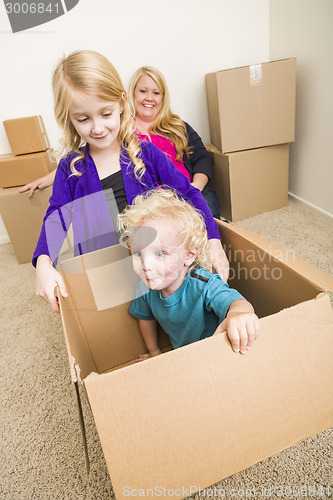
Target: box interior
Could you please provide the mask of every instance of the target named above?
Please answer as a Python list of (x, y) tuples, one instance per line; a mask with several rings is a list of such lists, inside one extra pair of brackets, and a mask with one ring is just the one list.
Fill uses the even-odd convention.
[[(61, 302), (63, 322), (70, 351), (76, 359), (75, 364), (79, 365), (82, 380), (92, 371), (102, 373), (133, 362), (141, 354), (147, 352), (139, 330), (138, 321), (127, 312), (131, 301), (135, 298), (137, 279), (132, 268), (128, 250), (118, 244), (117, 246), (104, 249), (60, 262), (58, 266), (63, 273), (69, 292), (69, 298)], [(122, 290), (121, 295), (123, 302), (108, 308), (100, 309), (95, 302), (106, 296), (110, 296), (110, 302), (114, 303), (113, 296), (119, 297), (119, 290)], [(122, 280), (114, 279), (114, 261), (120, 267), (124, 261), (126, 269)], [(161, 328), (160, 333), (160, 346), (163, 351), (171, 348), (169, 338)]]

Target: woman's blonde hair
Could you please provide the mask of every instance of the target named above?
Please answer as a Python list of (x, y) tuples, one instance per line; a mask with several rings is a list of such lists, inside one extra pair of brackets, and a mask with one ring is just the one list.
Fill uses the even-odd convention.
[(82, 140), (72, 124), (69, 115), (69, 109), (73, 99), (74, 90), (80, 90), (104, 100), (120, 103), (123, 109), (118, 136), (120, 142), (125, 148), (131, 160), (135, 166), (134, 170), (137, 177), (141, 178), (145, 170), (145, 166), (139, 157), (140, 151), (140, 145), (134, 133), (134, 127), (129, 105), (124, 87), (117, 71), (108, 59), (96, 52), (87, 50), (73, 52), (59, 62), (54, 72), (52, 80), (55, 116), (58, 123), (63, 130), (63, 147), (66, 152), (73, 151), (78, 154), (71, 163), (71, 170), (76, 175), (81, 175), (75, 168), (75, 163), (84, 157), (84, 153), (79, 149), (82, 144)]
[(208, 248), (208, 241), (207, 232), (204, 220), (201, 214), (189, 203), (177, 195), (176, 192), (170, 189), (161, 189), (157, 188), (136, 197), (133, 201), (132, 205), (128, 206), (122, 213), (118, 215), (119, 228), (121, 232), (120, 243), (130, 249), (130, 238), (139, 225), (140, 226), (148, 219), (156, 219), (168, 217), (174, 220), (177, 226), (180, 245), (183, 244), (188, 251), (196, 251), (196, 258), (194, 262), (210, 271), (210, 262)]
[(178, 115), (172, 113), (170, 107), (170, 96), (165, 79), (162, 73), (154, 67), (146, 66), (139, 68), (132, 76), (129, 84), (128, 95), (129, 102), (131, 106), (133, 116), (135, 116), (135, 89), (139, 80), (143, 75), (147, 75), (154, 80), (161, 92), (163, 97), (161, 109), (155, 121), (150, 128), (148, 132), (155, 133), (164, 136), (172, 140), (175, 145), (177, 153), (177, 160), (181, 160), (185, 153), (188, 157), (190, 153), (188, 142), (188, 137), (186, 127), (184, 123)]

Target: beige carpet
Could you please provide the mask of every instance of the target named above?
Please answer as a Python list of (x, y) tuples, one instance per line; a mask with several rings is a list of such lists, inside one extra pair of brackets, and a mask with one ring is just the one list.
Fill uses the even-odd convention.
[[(11, 244), (0, 245), (1, 306), (0, 367), (1, 397), (0, 420), (1, 439), (0, 464), (0, 500), (56, 500), (60, 499), (77, 500), (105, 500), (113, 498), (112, 488), (92, 416), (86, 402), (84, 408), (88, 436), (88, 444), (91, 461), (91, 474), (87, 476), (73, 388), (71, 384), (66, 350), (60, 318), (54, 314), (46, 303), (36, 297), (34, 291), (34, 270), (30, 264), (18, 265)], [(215, 485), (221, 493), (214, 498), (329, 498), (328, 487), (333, 496), (333, 429), (296, 445), (258, 464)], [(261, 234), (333, 275), (333, 221), (323, 216), (315, 215), (308, 209), (290, 202), (288, 207), (236, 223), (242, 227)], [(201, 494), (192, 498), (209, 498)]]

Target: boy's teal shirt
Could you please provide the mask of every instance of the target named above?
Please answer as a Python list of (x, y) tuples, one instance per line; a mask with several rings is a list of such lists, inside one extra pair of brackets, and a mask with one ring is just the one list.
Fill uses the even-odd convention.
[(224, 283), (219, 275), (211, 273), (202, 268), (196, 268), (187, 273), (185, 280), (179, 288), (167, 298), (163, 298), (160, 291), (150, 290), (141, 280), (138, 284), (137, 296), (130, 306), (129, 311), (132, 315), (140, 319), (147, 320), (155, 319), (168, 334), (174, 349), (183, 346), (213, 335), (217, 327), (225, 318), (230, 307), (233, 302), (244, 298), (241, 294)]

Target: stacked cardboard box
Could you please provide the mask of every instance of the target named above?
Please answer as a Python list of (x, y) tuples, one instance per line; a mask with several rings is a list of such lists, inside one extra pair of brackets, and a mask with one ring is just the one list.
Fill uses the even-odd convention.
[(0, 187), (5, 188), (17, 186), (22, 186), (34, 180), (47, 174), (56, 167), (56, 163), (53, 157), (53, 149), (47, 149), (46, 151), (17, 156), (11, 155), (5, 155), (0, 157)]
[(0, 156), (0, 188), (0, 212), (17, 257), (20, 263), (30, 262), (42, 222), (48, 205), (51, 189), (47, 189), (43, 192), (37, 192), (30, 198), (27, 193), (19, 194), (19, 187), (47, 174), (56, 168), (56, 164), (43, 123), (42, 117), (40, 115), (8, 120), (3, 122), (13, 154)]
[(10, 146), (13, 154), (9, 155), (0, 156), (0, 187), (11, 187), (24, 185), (40, 177), (45, 175), (55, 168), (56, 164), (52, 156), (52, 149), (49, 149), (50, 145), (43, 123), (42, 117), (40, 115), (6, 120), (3, 122)]
[(218, 71), (206, 75), (206, 85), (211, 137), (212, 145), (206, 146), (213, 158), (214, 164), (213, 177), (211, 183), (217, 192), (221, 208), (221, 215), (232, 221), (248, 217), (287, 205), (288, 193), (289, 143), (295, 141), (296, 61), (295, 57), (256, 65)]

